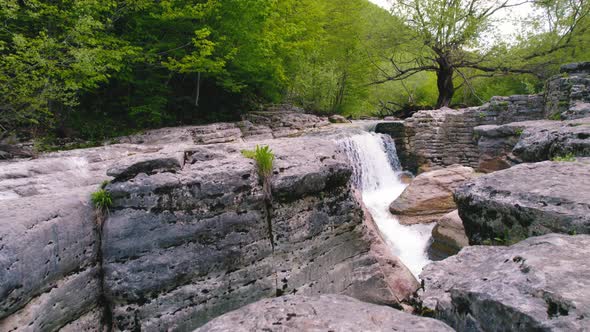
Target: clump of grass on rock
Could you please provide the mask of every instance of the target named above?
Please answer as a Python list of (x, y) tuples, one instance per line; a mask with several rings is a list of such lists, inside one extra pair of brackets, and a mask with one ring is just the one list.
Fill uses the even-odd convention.
[(576, 160), (576, 158), (574, 154), (572, 153), (568, 153), (560, 156), (556, 156), (552, 158), (552, 161), (559, 162), (572, 162)]
[(272, 175), (273, 167), (275, 156), (273, 152), (269, 146), (261, 146), (257, 145), (255, 150), (241, 150), (242, 154), (247, 158), (253, 159), (256, 161), (258, 168), (258, 172), (261, 177), (264, 178), (270, 177)]

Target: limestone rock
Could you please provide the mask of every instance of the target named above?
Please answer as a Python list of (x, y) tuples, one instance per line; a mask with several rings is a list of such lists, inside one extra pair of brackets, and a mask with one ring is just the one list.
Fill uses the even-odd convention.
[(531, 238), (509, 247), (476, 246), (464, 248), (458, 255), (426, 266), (421, 275), (425, 283), (425, 290), (420, 296), (425, 306), (435, 312), (435, 317), (443, 320), (458, 331), (586, 331), (590, 325), (590, 266), (587, 261), (590, 254), (590, 236), (586, 235), (571, 236), (556, 234), (550, 234), (544, 236)]
[(417, 289), (417, 282), (400, 262), (376, 242), (380, 240), (364, 221), (363, 213), (350, 188), (351, 169), (336, 144), (327, 139), (303, 137), (257, 142), (269, 145), (276, 155), (274, 173), (271, 180), (273, 198), (272, 207), (266, 205), (254, 162), (242, 156), (240, 150), (253, 148), (254, 144), (224, 144), (195, 146), (185, 151), (186, 162), (181, 169), (150, 174), (140, 172), (133, 178), (116, 180), (107, 187), (114, 199), (114, 206), (105, 224), (102, 245), (105, 274), (105, 292), (112, 308), (116, 329), (149, 331), (194, 329), (215, 317), (260, 299), (282, 294), (311, 295), (329, 293), (340, 293), (380, 304), (397, 305)]
[(433, 229), (432, 234), (433, 242), (430, 247), (428, 252), (431, 259), (440, 260), (456, 254), (464, 247), (468, 246), (469, 242), (465, 232), (461, 218), (459, 217), (458, 210), (454, 210), (441, 218)]
[(543, 123), (545, 124), (528, 128), (523, 132), (512, 153), (525, 162), (532, 162), (549, 160), (555, 157), (565, 156), (569, 154), (580, 157), (590, 157), (590, 118), (586, 118), (572, 121)]
[(590, 158), (581, 158), (574, 162), (545, 162), (519, 165), (483, 176), (464, 184), (456, 190), (455, 197), (460, 215), (471, 244), (481, 244), (485, 242), (513, 243), (528, 237), (552, 233), (569, 233), (586, 234), (590, 232)]
[(194, 332), (210, 332), (233, 331), (237, 332), (266, 331), (331, 331), (338, 332), (351, 331), (453, 331), (450, 327), (437, 320), (415, 316), (387, 307), (362, 302), (346, 296), (336, 295), (324, 295), (313, 297), (291, 295), (277, 298), (262, 300), (217, 318)]
[(558, 118), (565, 120), (578, 119), (590, 116), (590, 62), (582, 62), (580, 63), (575, 63), (562, 66), (561, 70), (561, 74), (551, 78), (546, 82), (545, 103), (545, 109), (544, 113), (546, 118)]
[(475, 174), (472, 168), (456, 165), (453, 166), (420, 174), (416, 177), (404, 191), (390, 206), (390, 211), (394, 214), (400, 216), (400, 222), (403, 224), (428, 223), (436, 221), (441, 215), (457, 209), (453, 199), (453, 190), (464, 181), (473, 178)]
[(98, 306), (98, 292), (99, 288), (97, 262), (98, 246), (96, 224), (93, 209), (89, 203), (90, 192), (96, 188), (92, 186), (69, 190), (60, 193), (13, 199), (0, 200), (0, 279), (0, 331), (55, 331)]
[(152, 174), (160, 172), (170, 172), (179, 171), (184, 165), (184, 151), (172, 151), (174, 152), (164, 153), (147, 154), (135, 155), (118, 161), (107, 170), (107, 175), (119, 179), (126, 179), (135, 177), (137, 174), (141, 173)]

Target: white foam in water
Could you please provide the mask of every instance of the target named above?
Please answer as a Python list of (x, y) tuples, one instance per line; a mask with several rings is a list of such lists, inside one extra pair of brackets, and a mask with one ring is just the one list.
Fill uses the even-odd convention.
[[(380, 134), (367, 132), (344, 139), (341, 143), (344, 147), (349, 158), (353, 164), (354, 172), (354, 181), (361, 190), (364, 203), (371, 214), (384, 238), (394, 255), (398, 256), (417, 278), (424, 266), (430, 262), (427, 256), (426, 252), (431, 236), (431, 232), (434, 225), (415, 225), (409, 226), (401, 225), (398, 221), (389, 211), (389, 204), (402, 193), (406, 186), (399, 179), (397, 173), (401, 170), (394, 170), (386, 149), (385, 144), (393, 144), (392, 140), (384, 141)], [(391, 145), (388, 150), (395, 149)]]

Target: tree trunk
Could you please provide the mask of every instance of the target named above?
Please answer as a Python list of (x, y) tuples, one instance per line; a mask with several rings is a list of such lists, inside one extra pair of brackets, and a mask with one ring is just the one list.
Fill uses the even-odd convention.
[(447, 107), (450, 105), (452, 98), (455, 92), (455, 86), (454, 88), (453, 78), (454, 70), (452, 65), (444, 55), (438, 57), (437, 61), (439, 68), (437, 71), (437, 75), (438, 99), (437, 103), (436, 108)]

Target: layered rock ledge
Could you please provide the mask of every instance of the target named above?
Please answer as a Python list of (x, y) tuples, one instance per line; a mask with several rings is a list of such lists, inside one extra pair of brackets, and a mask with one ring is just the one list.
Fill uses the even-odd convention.
[(508, 168), (516, 164), (524, 162), (536, 162), (550, 160), (568, 155), (580, 157), (590, 157), (590, 118), (584, 118), (570, 121), (553, 121), (547, 120), (518, 122), (502, 125), (490, 125), (475, 127), (475, 134), (478, 138), (478, 147), (480, 152), (479, 171), (490, 172)]
[(194, 332), (215, 332), (230, 331), (239, 332), (262, 331), (351, 331), (425, 331), (454, 331), (444, 323), (433, 319), (414, 316), (389, 307), (365, 303), (346, 296), (336, 295), (324, 295), (315, 297), (291, 296), (263, 300), (226, 314), (213, 320)]
[(425, 282), (425, 290), (421, 295), (424, 306), (434, 311), (435, 317), (443, 320), (458, 331), (586, 331), (590, 323), (590, 266), (588, 258), (590, 254), (590, 236), (586, 235), (571, 236), (554, 234), (531, 238), (509, 247), (477, 246), (464, 248), (459, 254), (442, 261), (430, 264), (423, 270), (421, 277)]
[[(146, 331), (194, 329), (215, 317), (260, 299), (283, 294), (311, 294), (341, 293), (369, 302), (397, 306), (417, 289), (418, 283), (405, 267), (378, 244), (380, 239), (372, 226), (364, 223), (363, 212), (350, 187), (351, 170), (335, 143), (328, 140), (306, 137), (257, 142), (271, 145), (277, 157), (272, 181), (273, 206), (266, 205), (254, 162), (241, 155), (240, 150), (254, 147), (246, 144), (230, 144), (197, 146), (179, 151), (169, 150), (167, 156), (161, 152), (120, 161), (109, 173), (117, 178), (106, 188), (112, 193), (115, 204), (104, 226), (102, 246), (105, 276), (105, 291), (116, 328), (122, 330), (140, 329)], [(184, 150), (184, 163), (166, 162), (172, 160)]]
[(581, 158), (573, 162), (546, 162), (517, 165), (509, 169), (496, 172), (480, 177), (461, 186), (454, 192), (460, 215), (471, 244), (494, 243), (503, 244), (514, 243), (526, 238), (551, 233), (590, 234), (590, 158)]

